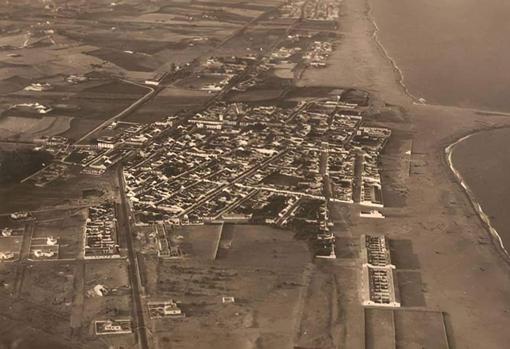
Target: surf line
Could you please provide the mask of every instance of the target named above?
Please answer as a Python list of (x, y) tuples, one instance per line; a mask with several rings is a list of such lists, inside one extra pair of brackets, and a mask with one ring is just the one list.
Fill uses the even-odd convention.
[(413, 100), (414, 104), (426, 104), (422, 98), (418, 98), (410, 92), (405, 82), (404, 73), (397, 64), (395, 58), (391, 57), (388, 51), (384, 46), (380, 40), (378, 34), (380, 30), (376, 22), (375, 18), (373, 14), (373, 8), (370, 4), (370, 0), (366, 0), (367, 8), (367, 17), (372, 24), (374, 28), (372, 35), (372, 37), (376, 43), (383, 53), (385, 57), (391, 64), (393, 68), (398, 74), (398, 82), (401, 87), (406, 95)]
[(478, 132), (475, 132), (462, 137), (445, 148), (445, 153), (448, 164), (450, 169), (463, 189), (471, 203), (471, 204), (482, 221), (486, 226), (493, 240), (497, 241), (498, 245), (505, 256), (510, 260), (510, 255), (506, 249), (503, 242), (502, 238), (492, 224), (489, 217), (485, 212), (472, 191), (464, 180), (459, 171), (454, 167), (452, 159), (453, 153), (453, 149), (460, 143), (466, 140)]

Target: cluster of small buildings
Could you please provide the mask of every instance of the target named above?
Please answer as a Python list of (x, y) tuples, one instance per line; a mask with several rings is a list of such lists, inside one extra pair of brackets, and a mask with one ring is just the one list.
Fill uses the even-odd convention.
[(53, 109), (52, 107), (41, 104), (37, 102), (33, 102), (31, 103), (25, 103), (15, 104), (10, 107), (9, 110), (13, 110), (26, 111), (34, 112), (40, 114), (46, 114), (52, 111)]
[[(280, 69), (289, 70), (290, 75), (284, 75), (286, 79), (290, 79), (294, 75), (299, 74), (307, 67), (325, 67), (327, 59), (333, 50), (333, 45), (329, 40), (327, 36), (318, 31), (298, 31), (300, 32), (288, 34), (287, 38), (278, 45), (269, 53), (259, 58), (257, 64), (253, 66), (248, 71), (245, 77), (233, 87), (233, 90), (244, 92), (258, 84), (259, 82), (264, 81), (262, 74), (270, 71), (277, 76), (279, 76), (274, 69)], [(244, 58), (248, 60), (256, 59), (258, 56), (247, 56)]]
[(362, 303), (366, 306), (400, 307), (398, 288), (396, 279), (395, 266), (392, 264), (390, 251), (388, 242), (385, 236), (373, 235), (362, 235), (361, 241), (362, 275)]
[(66, 152), (62, 162), (71, 165), (78, 165), (83, 167), (82, 172), (87, 174), (100, 175), (123, 159), (136, 153), (138, 149), (152, 142), (156, 138), (173, 126), (176, 117), (167, 117), (169, 118), (146, 125), (130, 122), (114, 122), (97, 137), (95, 144), (87, 145), (75, 145), (70, 152)]
[(336, 259), (335, 247), (335, 243), (336, 239), (334, 233), (330, 230), (333, 226), (333, 222), (330, 221), (329, 217), (329, 213), (328, 202), (326, 201), (319, 207), (319, 214), (317, 234), (315, 237), (315, 257), (318, 258)]
[(303, 12), (303, 18), (308, 20), (321, 21), (332, 21), (336, 20), (339, 16), (339, 5), (342, 0), (314, 0), (310, 1), (306, 1), (304, 5)]
[[(11, 261), (15, 260), (18, 255), (19, 257), (19, 254), (20, 246), (17, 248), (2, 248), (2, 250), (0, 250), (0, 261)], [(19, 239), (15, 240), (12, 236), (13, 229), (9, 228), (6, 227), (1, 230), (0, 243), (4, 242), (5, 241), (13, 242), (15, 243), (10, 245), (15, 245), (17, 241), (21, 242), (22, 241), (22, 237)]]
[(326, 62), (329, 56), (333, 50), (333, 43), (326, 41), (314, 41), (307, 52), (302, 57), (307, 65), (317, 68), (322, 68), (326, 66)]
[[(21, 248), (23, 241), (23, 234), (22, 232), (23, 228), (18, 228), (4, 227), (0, 229), (0, 261), (2, 262), (7, 261), (11, 262), (19, 259)], [(23, 220), (28, 218), (28, 215), (26, 218), (14, 219), (17, 220)], [(12, 213), (11, 215), (18, 215), (18, 213)]]
[(120, 258), (119, 251), (119, 246), (117, 242), (117, 232), (115, 212), (115, 206), (111, 203), (105, 203), (100, 205), (89, 207), (88, 217), (85, 224), (84, 245), (84, 259), (103, 259)]
[(82, 75), (81, 75), (72, 74), (67, 77), (66, 78), (66, 82), (70, 83), (71, 84), (77, 84), (88, 81), (88, 79), (86, 76)]
[(0, 251), (0, 261), (4, 261), (13, 260), (15, 259), (15, 253), (11, 251)]
[(32, 83), (24, 88), (24, 91), (33, 91), (35, 92), (48, 91), (53, 89), (53, 86), (51, 84), (47, 83)]
[(116, 164), (131, 154), (134, 151), (128, 147), (117, 147), (104, 151), (100, 151), (98, 155), (93, 158), (93, 160), (81, 171), (84, 173), (96, 175), (101, 175), (109, 168)]
[(61, 154), (67, 154), (68, 149), (70, 145), (70, 141), (68, 138), (61, 136), (41, 136), (33, 141), (41, 145), (35, 148), (35, 150), (44, 150), (50, 153), (57, 158)]
[(133, 332), (132, 323), (131, 319), (109, 319), (107, 320), (96, 320), (94, 323), (94, 330), (96, 335), (104, 335), (125, 334), (129, 334)]
[[(235, 84), (232, 89), (236, 91), (244, 92), (253, 87), (257, 86), (263, 80), (260, 75), (271, 70), (274, 65), (271, 61), (270, 56), (262, 56), (255, 66), (251, 65), (251, 69), (248, 69), (243, 79)], [(255, 60), (257, 56), (253, 54), (249, 54), (243, 58), (248, 62)]]
[(174, 300), (170, 299), (172, 300), (166, 301), (151, 301), (147, 302), (148, 311), (150, 319), (173, 318), (181, 318), (185, 316), (185, 315)]
[(391, 134), (391, 130), (383, 128), (365, 127), (360, 127), (354, 137), (353, 142), (357, 147), (361, 149), (363, 156), (361, 178), (361, 196), (360, 201), (363, 205), (377, 207), (383, 207), (382, 189), (381, 178), (379, 170), (379, 154), (386, 144)]
[(202, 66), (200, 72), (197, 73), (198, 77), (207, 80), (213, 80), (200, 87), (201, 90), (212, 92), (218, 92), (223, 90), (231, 81), (234, 77), (244, 72), (248, 66), (247, 60), (234, 56), (230, 57), (209, 57)]
[(155, 86), (159, 86), (168, 74), (168, 72), (160, 72), (156, 74), (151, 78), (146, 80), (145, 83), (147, 85)]
[(218, 103), (199, 113), (198, 113), (187, 122), (193, 124), (200, 128), (213, 129), (220, 130), (224, 128), (241, 127), (261, 125), (281, 127), (297, 109), (276, 107), (277, 106), (249, 106), (243, 103), (234, 103), (228, 104), (222, 103)]
[[(171, 116), (163, 120), (144, 125), (119, 121), (114, 121), (109, 127), (100, 131), (94, 144), (72, 144), (62, 137), (47, 137), (39, 140), (42, 145), (36, 148), (52, 152), (58, 164), (55, 168), (49, 167), (40, 173), (41, 181), (36, 185), (44, 185), (58, 178), (66, 169), (65, 165), (77, 165), (82, 167), (82, 173), (96, 175), (101, 175), (114, 165), (126, 158), (133, 156), (137, 157), (138, 152), (152, 153), (160, 144), (154, 141), (174, 126), (176, 118)], [(311, 40), (311, 34), (289, 34), (288, 39), (291, 47), (281, 46), (271, 53), (261, 57), (255, 54), (249, 54), (243, 57), (209, 57), (188, 80), (193, 86), (193, 81), (199, 81), (199, 88), (214, 92), (222, 91), (231, 84), (234, 90), (245, 91), (261, 82), (259, 75), (272, 69), (276, 62), (283, 62), (288, 58), (296, 55), (302, 50), (297, 43), (302, 39)], [(262, 124), (279, 127), (293, 116), (293, 108), (281, 108), (273, 106), (265, 106), (251, 107), (246, 113), (242, 104), (235, 103), (228, 106), (213, 106), (189, 120), (199, 128), (218, 129), (235, 126), (239, 127)], [(308, 116), (298, 115), (297, 119), (301, 121), (301, 128), (292, 130), (299, 137), (307, 136), (311, 128), (306, 123)], [(166, 73), (158, 73), (151, 79), (147, 80), (146, 84), (156, 86), (166, 77)], [(67, 79), (69, 83), (77, 83), (87, 80), (87, 76), (71, 75)], [(331, 48), (328, 44), (318, 41), (313, 44), (321, 46), (315, 51), (320, 52), (322, 47)], [(36, 102), (34, 106), (42, 113), (47, 111)], [(320, 115), (314, 115), (315, 119), (320, 120)], [(40, 84), (41, 88), (46, 88), (46, 84)], [(327, 125), (323, 119), (323, 130)], [(345, 192), (345, 197), (349, 196), (349, 192)], [(231, 130), (232, 134), (239, 130)]]
[(57, 259), (59, 255), (59, 249), (58, 240), (51, 236), (44, 238), (34, 238), (31, 240), (30, 253), (31, 258), (36, 259)]
[(302, 51), (301, 47), (293, 47), (289, 48), (282, 46), (276, 50), (271, 53), (271, 59), (276, 60), (281, 60), (279, 61), (285, 60), (298, 53)]
[(291, 18), (296, 19), (301, 18), (302, 14), (302, 7), (306, 1), (302, 0), (287, 0), (280, 8), (280, 16), (283, 18)]
[(310, 1), (298, 0), (289, 0), (280, 7), (280, 13), (283, 18), (292, 18), (296, 19), (300, 18), (313, 21), (335, 21), (339, 16), (339, 5), (342, 0), (314, 0)]
[[(18, 212), (14, 212), (9, 215), (9, 218), (15, 221), (23, 221), (31, 219), (33, 219), (33, 218), (32, 214), (28, 211), (16, 211)], [(4, 232), (5, 231), (2, 231), (2, 235)]]
[(173, 236), (169, 230), (173, 226), (169, 226), (164, 224), (154, 224), (151, 226), (151, 230), (148, 236), (149, 240), (153, 240), (143, 245), (148, 246), (154, 245), (156, 250), (157, 256), (164, 259), (174, 259), (181, 258), (185, 255), (181, 249), (182, 236)]
[(64, 175), (71, 166), (80, 166), (82, 174), (101, 175), (113, 166), (128, 157), (136, 154), (138, 150), (147, 146), (148, 151), (153, 151), (157, 143), (153, 142), (155, 138), (159, 137), (174, 126), (177, 117), (170, 116), (162, 120), (145, 125), (131, 122), (115, 121), (101, 132), (93, 144), (72, 144), (68, 138), (60, 136), (42, 136), (34, 141), (39, 144), (35, 149), (47, 151), (54, 156), (54, 161), (34, 175), (30, 177), (36, 186), (44, 186)]
[(57, 162), (53, 162), (41, 170), (28, 178), (34, 183), (34, 185), (39, 187), (43, 187), (52, 182), (58, 179), (70, 169), (68, 165)]

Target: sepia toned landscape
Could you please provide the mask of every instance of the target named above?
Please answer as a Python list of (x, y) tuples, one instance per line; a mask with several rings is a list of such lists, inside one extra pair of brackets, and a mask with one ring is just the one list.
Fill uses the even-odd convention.
[[(0, 325), (0, 348), (116, 348), (326, 349), (335, 348), (505, 348), (509, 339), (506, 329), (510, 324), (510, 285), (504, 198), (508, 188), (504, 183), (510, 115), (496, 102), (462, 90), (437, 99), (427, 85), (446, 91), (424, 54), (412, 54), (408, 35), (399, 45), (394, 13), (418, 13), (421, 5), (390, 4), (381, 0), (192, 1), (13, 0), (0, 3)], [(439, 10), (446, 17), (458, 9), (449, 4)]]

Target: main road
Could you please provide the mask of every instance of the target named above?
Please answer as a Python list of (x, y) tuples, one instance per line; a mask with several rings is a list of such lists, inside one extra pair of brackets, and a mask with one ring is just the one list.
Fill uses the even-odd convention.
[(144, 292), (143, 290), (137, 256), (133, 241), (133, 233), (131, 223), (131, 212), (129, 204), (125, 194), (126, 193), (124, 180), (122, 166), (117, 167), (121, 201), (117, 208), (118, 234), (123, 234), (125, 238), (128, 255), (129, 267), (129, 277), (131, 282), (131, 286), (133, 303), (133, 310), (135, 326), (138, 336), (138, 344), (141, 349), (150, 349), (145, 324), (145, 317), (142, 297)]
[(132, 82), (127, 80), (122, 80), (122, 81), (141, 87), (149, 89), (149, 92), (147, 93), (123, 110), (110, 118), (106, 120), (90, 131), (85, 134), (76, 141), (74, 145), (78, 144), (82, 142), (88, 138), (93, 134), (107, 127), (113, 122), (122, 118), (135, 110), (143, 104), (155, 96), (162, 88), (155, 88), (145, 85), (137, 83)]

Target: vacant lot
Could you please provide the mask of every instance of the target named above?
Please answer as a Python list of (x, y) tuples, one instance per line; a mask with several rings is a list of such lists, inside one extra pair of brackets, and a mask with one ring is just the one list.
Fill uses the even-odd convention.
[(44, 214), (43, 216), (39, 213), (32, 239), (39, 239), (37, 243), (39, 244), (43, 242), (41, 239), (52, 237), (56, 239), (59, 246), (59, 258), (66, 259), (74, 259), (79, 257), (83, 252), (83, 226), (85, 223), (85, 211), (82, 209), (76, 209), (72, 210), (60, 210)]
[[(162, 346), (178, 345), (179, 348), (211, 348), (211, 343), (223, 348), (254, 348), (259, 343), (268, 348), (282, 348), (291, 347), (299, 315), (301, 295), (305, 288), (304, 276), (306, 267), (311, 261), (306, 244), (295, 240), (293, 233), (264, 226), (240, 225), (225, 225), (218, 258), (214, 261), (208, 257), (216, 242), (218, 226), (211, 226), (207, 226), (186, 228), (181, 234), (185, 237), (187, 229), (196, 230), (190, 243), (194, 254), (182, 259), (160, 261), (156, 268), (148, 268), (147, 279), (157, 278), (157, 288), (152, 296), (159, 299), (172, 298), (180, 301), (187, 318), (175, 320), (151, 320), (150, 324), (159, 341)], [(235, 304), (222, 304), (222, 296), (235, 296)], [(209, 248), (204, 242), (205, 236), (209, 236)]]

